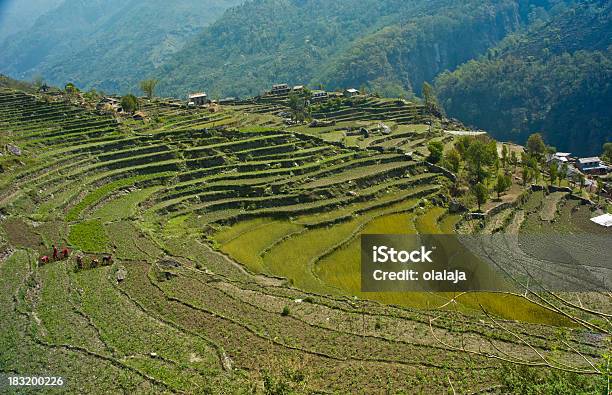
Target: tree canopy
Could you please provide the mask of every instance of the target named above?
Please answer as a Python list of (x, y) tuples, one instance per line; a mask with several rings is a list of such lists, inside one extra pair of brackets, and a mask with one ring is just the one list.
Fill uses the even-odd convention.
[(428, 145), (429, 154), (428, 159), (431, 163), (437, 163), (441, 160), (443, 155), (444, 145), (441, 141), (431, 141)]
[(139, 107), (138, 99), (132, 94), (128, 94), (128, 95), (123, 96), (121, 100), (121, 105), (124, 111), (128, 112), (132, 112), (136, 111)]
[(155, 91), (155, 89), (158, 83), (158, 80), (154, 79), (148, 79), (140, 82), (140, 87), (143, 92), (149, 99), (153, 98)]
[(528, 153), (533, 157), (539, 160), (541, 160), (546, 152), (546, 145), (540, 133), (531, 134), (527, 140), (526, 147)]
[(585, 156), (598, 154), (602, 144), (607, 141), (612, 125), (612, 114), (609, 110), (612, 99), (612, 9), (612, 2), (579, 2), (565, 12), (558, 13), (549, 22), (535, 24), (529, 29), (519, 34), (511, 35), (478, 59), (469, 61), (452, 72), (442, 73), (436, 80), (436, 90), (442, 104), (449, 115), (488, 131), (496, 138), (523, 144), (532, 131), (540, 131), (549, 143), (561, 150)]

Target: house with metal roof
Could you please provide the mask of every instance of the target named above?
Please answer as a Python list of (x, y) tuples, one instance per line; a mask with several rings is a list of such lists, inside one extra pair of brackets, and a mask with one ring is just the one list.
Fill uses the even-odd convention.
[(607, 174), (608, 170), (609, 170), (608, 166), (604, 165), (599, 157), (589, 157), (585, 158), (578, 158), (576, 161), (576, 166), (581, 172), (589, 174)]
[(189, 99), (189, 103), (193, 103), (193, 105), (197, 105), (199, 106), (207, 104), (209, 102), (207, 94), (203, 92), (197, 92), (199, 93), (195, 93), (189, 94), (188, 99)]
[(348, 98), (350, 98), (359, 95), (360, 93), (357, 89), (351, 88), (344, 90), (343, 95)]
[(599, 225), (603, 226), (607, 228), (612, 227), (612, 214), (604, 214), (593, 218), (591, 218), (591, 221)]
[(274, 95), (284, 95), (289, 93), (290, 91), (288, 84), (276, 84), (272, 86), (271, 94)]

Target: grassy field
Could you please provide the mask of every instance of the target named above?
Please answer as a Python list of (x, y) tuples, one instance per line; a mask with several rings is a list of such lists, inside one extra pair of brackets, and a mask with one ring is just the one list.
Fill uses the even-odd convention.
[[(462, 214), (450, 214), (445, 193), (453, 182), (426, 162), (427, 143), (434, 138), (449, 146), (453, 139), (431, 123), (420, 104), (374, 97), (356, 104), (313, 108), (316, 119), (335, 122), (326, 127), (285, 126), (277, 114), (285, 109), (282, 103), (244, 102), (212, 113), (206, 109), (178, 107), (162, 101), (141, 101), (142, 112), (156, 115), (145, 122), (99, 114), (60, 97), (31, 94), (0, 88), (0, 134), (3, 144), (16, 144), (24, 152), (20, 158), (1, 155), (0, 192), (0, 347), (0, 373), (60, 375), (67, 380), (67, 393), (255, 393), (260, 394), (361, 393), (485, 393), (503, 388), (508, 372), (523, 372), (518, 366), (549, 380), (562, 366), (572, 366), (580, 380), (601, 381), (592, 367), (602, 363), (608, 325), (581, 306), (610, 309), (602, 295), (585, 293), (574, 306), (561, 306), (549, 297), (503, 293), (363, 293), (360, 280), (360, 236), (364, 234), (453, 234), (468, 227)], [(563, 195), (534, 192), (523, 202), (486, 220), (469, 221), (479, 233), (511, 231), (529, 234), (551, 228), (558, 232), (608, 235), (590, 224), (591, 208)], [(51, 244), (71, 249), (71, 258), (40, 265), (39, 257), (51, 254)], [(77, 270), (76, 256), (83, 255), (87, 263), (110, 253), (114, 261), (107, 265)], [(513, 253), (534, 254), (537, 245), (497, 252), (511, 258)], [(579, 239), (589, 256), (599, 256), (594, 240)], [(569, 318), (578, 311), (582, 324)]]

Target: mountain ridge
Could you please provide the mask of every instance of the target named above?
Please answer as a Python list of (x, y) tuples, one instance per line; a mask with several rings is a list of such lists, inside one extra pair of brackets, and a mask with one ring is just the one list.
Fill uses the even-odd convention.
[(612, 128), (612, 117), (608, 111), (612, 99), (612, 4), (594, 1), (582, 3), (555, 17), (549, 22), (538, 25), (526, 32), (511, 36), (480, 59), (471, 61), (451, 73), (444, 73), (437, 78), (436, 86), (442, 103), (449, 115), (460, 118), (464, 122), (490, 131), (495, 138), (523, 142), (534, 131), (541, 131), (548, 142), (560, 150), (571, 151), (581, 155), (591, 155), (601, 152), (601, 145), (610, 140)]
[(60, 86), (70, 81), (83, 89), (93, 88), (112, 92), (127, 91), (164, 62), (193, 35), (216, 18), (228, 7), (238, 4), (241, 0), (213, 0), (203, 4), (194, 0), (178, 0), (170, 3), (159, 0), (141, 2), (136, 0), (122, 1), (96, 1), (65, 0), (61, 5), (39, 18), (28, 34), (5, 41), (0, 48), (6, 55), (0, 58), (0, 71), (20, 79), (27, 79), (39, 74), (52, 83)]
[[(161, 80), (160, 89), (163, 93), (176, 95), (202, 87), (217, 95), (258, 95), (260, 89), (276, 82), (317, 85), (322, 84), (331, 88), (358, 87), (362, 85), (388, 96), (410, 96), (414, 92), (419, 92), (422, 82), (433, 79), (437, 72), (454, 68), (460, 64), (481, 54), (508, 34), (526, 25), (529, 21), (530, 9), (540, 9), (544, 15), (553, 6), (564, 3), (556, 1), (470, 1), (458, 3), (448, 0), (399, 2), (395, 0), (375, 1), (366, 0), (349, 3), (338, 1), (319, 1), (262, 0), (252, 1), (228, 10), (223, 17), (206, 29), (157, 72), (157, 77)], [(422, 65), (418, 62), (420, 58), (435, 58), (434, 42), (444, 46), (450, 56), (441, 58), (442, 62), (431, 69), (431, 62)], [(461, 38), (471, 38), (475, 34), (484, 38), (471, 45)], [(205, 72), (192, 72), (201, 69)]]

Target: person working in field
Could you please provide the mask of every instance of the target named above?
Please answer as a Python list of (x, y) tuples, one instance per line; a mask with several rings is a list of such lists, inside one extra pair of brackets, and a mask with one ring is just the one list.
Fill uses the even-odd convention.
[(62, 255), (63, 259), (65, 259), (69, 257), (69, 251), (67, 247), (64, 247), (62, 251)]
[(58, 260), (58, 251), (57, 247), (53, 244), (52, 246), (53, 250), (53, 255), (52, 255), (54, 260)]

